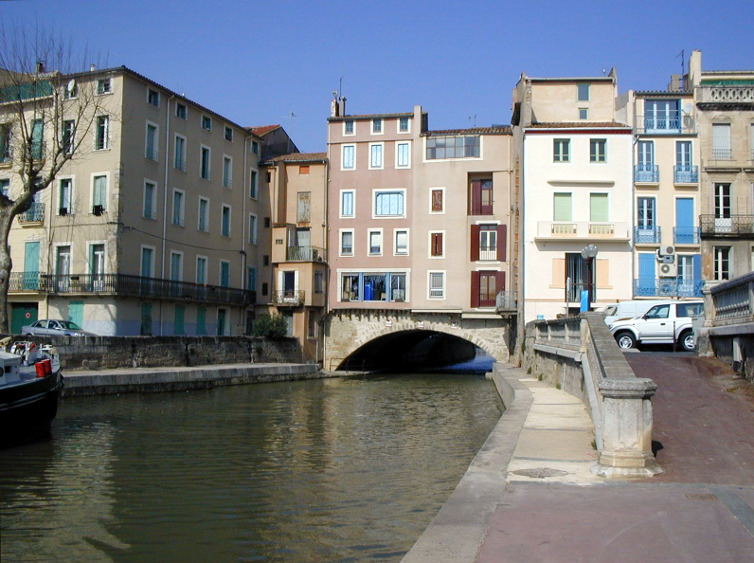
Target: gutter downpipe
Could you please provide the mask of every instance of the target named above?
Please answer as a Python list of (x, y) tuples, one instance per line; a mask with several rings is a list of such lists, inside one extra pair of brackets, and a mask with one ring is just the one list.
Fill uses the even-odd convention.
[[(166, 137), (164, 185), (163, 225), (161, 259), (161, 278), (165, 281), (165, 264), (167, 217), (169, 166), (169, 153), (170, 135), (169, 131), (170, 125), (170, 101), (175, 97), (174, 93), (166, 102)], [(160, 317), (160, 326), (159, 335), (163, 337), (163, 300), (160, 299), (159, 305)]]
[(325, 201), (325, 228), (324, 237), (327, 259), (327, 267), (325, 270), (325, 313), (322, 320), (322, 343), (323, 347), (322, 352), (322, 370), (326, 372), (330, 368), (324, 364), (327, 356), (327, 341), (325, 327), (330, 314), (329, 304), (330, 300), (331, 256), (329, 241), (329, 234), (330, 230), (329, 223), (329, 185), (330, 181), (329, 174), (329, 163), (331, 160), (331, 129), (328, 121), (327, 136), (327, 148), (325, 168), (325, 177), (324, 181), (325, 185), (324, 195)]
[[(248, 177), (247, 176), (247, 160), (248, 156), (247, 143), (250, 137), (251, 133), (244, 138), (243, 175), (242, 206), (242, 231), (241, 248), (240, 252), (241, 256), (240, 286), (244, 291), (248, 291), (246, 274), (247, 266), (247, 254), (245, 249), (246, 241), (246, 225), (247, 213), (246, 209), (247, 201), (246, 193)], [(245, 327), (245, 318), (244, 314), (246, 311), (244, 307), (241, 307), (241, 318), (238, 323), (243, 327)]]

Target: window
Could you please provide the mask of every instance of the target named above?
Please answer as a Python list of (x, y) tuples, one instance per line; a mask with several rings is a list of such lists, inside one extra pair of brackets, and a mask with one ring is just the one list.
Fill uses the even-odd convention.
[[(656, 210), (656, 199), (653, 197), (639, 197), (637, 204), (637, 218), (639, 231), (636, 242), (655, 242), (654, 237)], [(652, 236), (651, 240), (647, 241), (642, 240), (642, 235), (647, 236)]]
[(475, 308), (484, 307), (494, 307), (496, 304), (496, 296), (498, 292), (504, 291), (505, 283), (505, 273), (496, 271), (477, 271), (472, 273), (472, 299), (471, 306)]
[(225, 260), (220, 260), (219, 283), (219, 287), (229, 287), (230, 283), (230, 262)]
[[(587, 265), (587, 260), (582, 257), (580, 252), (576, 253), (566, 253), (566, 280), (570, 278), (570, 285), (564, 284), (569, 290), (565, 299), (569, 302), (580, 302), (581, 298), (581, 292), (591, 289), (591, 302), (596, 302), (595, 283), (595, 272), (596, 268), (589, 268)], [(592, 280), (587, 279), (591, 269)]]
[[(178, 282), (182, 281), (183, 277), (183, 253), (175, 251), (170, 251), (170, 280), (174, 282)], [(178, 289), (173, 287), (174, 291)]]
[(342, 145), (342, 156), (341, 169), (346, 170), (351, 170), (355, 169), (355, 145)]
[(154, 248), (150, 247), (144, 247), (144, 245), (141, 249), (141, 258), (140, 273), (141, 277), (148, 278), (152, 277), (154, 258)]
[(716, 160), (728, 160), (732, 158), (731, 143), (731, 131), (730, 124), (717, 123), (713, 123), (712, 131), (713, 135), (713, 153), (712, 158)]
[(397, 256), (405, 256), (409, 254), (408, 245), (408, 231), (404, 229), (396, 229), (394, 232), (395, 245), (394, 248), (394, 254)]
[(187, 106), (181, 103), (177, 103), (175, 109), (175, 116), (182, 119), (187, 119)]
[(200, 177), (204, 179), (210, 179), (210, 169), (211, 149), (202, 145), (200, 153)]
[(717, 281), (729, 280), (731, 276), (730, 267), (730, 261), (731, 247), (714, 247), (713, 254), (713, 265), (714, 269), (713, 274), (713, 279)]
[(505, 261), (506, 257), (506, 240), (507, 226), (499, 224), (477, 224), (471, 226), (471, 248), (470, 257), (471, 261)]
[(92, 181), (92, 213), (97, 214), (107, 210), (107, 188), (108, 180), (107, 175), (94, 175)]
[(714, 206), (714, 228), (715, 232), (719, 233), (732, 232), (731, 202), (731, 185), (728, 183), (715, 183), (713, 188)]
[(444, 247), (443, 242), (444, 236), (444, 232), (429, 232), (430, 242), (430, 253), (429, 253), (431, 257), (444, 257)]
[(209, 199), (200, 196), (198, 204), (198, 223), (197, 227), (199, 231), (205, 232), (209, 232), (209, 213), (210, 203)]
[(75, 81), (72, 80), (68, 82), (64, 91), (64, 99), (75, 99), (78, 95), (78, 86)]
[(209, 116), (203, 115), (202, 114), (201, 121), (201, 128), (207, 131), (211, 131), (212, 127), (212, 120)]
[(230, 206), (224, 204), (222, 207), (221, 218), (221, 235), (225, 237), (230, 237), (231, 229), (231, 210)]
[(368, 234), (369, 240), (369, 255), (382, 255), (382, 230), (370, 230)]
[(89, 273), (91, 277), (92, 287), (93, 291), (104, 291), (105, 259), (105, 245), (100, 243), (98, 244), (91, 244), (89, 247)]
[(257, 287), (257, 271), (255, 267), (249, 266), (247, 270), (247, 289), (250, 291), (256, 291)]
[(160, 95), (158, 91), (148, 88), (147, 93), (147, 99), (148, 103), (158, 108), (160, 104)]
[(144, 186), (143, 209), (143, 217), (152, 220), (156, 219), (156, 198), (157, 188), (156, 184), (150, 181), (145, 181)]
[(145, 157), (150, 160), (154, 161), (158, 161), (158, 129), (157, 125), (151, 123), (147, 123), (146, 128), (145, 151)]
[(258, 195), (258, 172), (252, 169), (250, 172), (250, 198), (257, 199)]
[(430, 271), (428, 274), (428, 281), (429, 289), (428, 293), (429, 299), (445, 299), (445, 271)]
[(572, 193), (553, 193), (553, 221), (569, 222), (572, 221)]
[(112, 92), (111, 78), (105, 78), (97, 80), (97, 94), (108, 94)]
[(251, 150), (253, 154), (258, 155), (259, 153), (259, 143), (256, 141), (252, 141), (251, 146)]
[(410, 167), (410, 144), (407, 142), (399, 142), (396, 146), (396, 168), (406, 168)]
[(406, 300), (406, 272), (394, 272), (388, 271), (386, 272), (351, 272), (341, 274), (339, 298), (341, 302), (356, 301), (389, 301), (402, 302)]
[(75, 145), (75, 120), (65, 120), (63, 123), (62, 137), (61, 142), (61, 147), (65, 154), (72, 155)]
[(311, 220), (311, 192), (297, 192), (297, 208), (296, 217), (297, 223), (309, 223)]
[(469, 191), (469, 215), (489, 215), (493, 214), (493, 184), (491, 179), (474, 179), (470, 182)]
[(233, 141), (233, 130), (230, 126), (225, 126), (224, 129), (224, 138), (229, 141)]
[(310, 172), (310, 166), (308, 165), (301, 165), (298, 167), (299, 175), (308, 175)]
[(44, 125), (42, 119), (38, 119), (32, 122), (31, 154), (34, 160), (41, 160), (44, 156)]
[(590, 97), (590, 84), (577, 84), (577, 101), (589, 101)]
[[(263, 255), (263, 266), (269, 266), (269, 255)], [(262, 293), (265, 294), (267, 293)]]
[(253, 214), (249, 216), (249, 244), (257, 244), (258, 240), (258, 226), (257, 228), (258, 223), (257, 216)]
[(370, 144), (370, 160), (369, 169), (381, 169), (383, 166), (383, 146), (381, 142), (377, 144)]
[(271, 220), (270, 222), (270, 217), (264, 217), (263, 224), (264, 222), (264, 228), (270, 228)]
[(355, 134), (355, 130), (354, 121), (352, 120), (347, 120), (343, 122), (343, 134), (346, 135), (353, 135)]
[(587, 120), (588, 118), (588, 109), (586, 108), (580, 108), (578, 109), (579, 119), (582, 120)]
[(676, 99), (674, 100), (660, 99), (662, 100), (645, 100), (644, 105), (645, 114), (644, 118), (645, 132), (680, 132), (681, 128), (679, 107), (680, 101)]
[(409, 132), (409, 126), (410, 122), (408, 117), (401, 117), (399, 118), (398, 127), (398, 132), (403, 133)]
[(98, 116), (96, 120), (95, 137), (95, 150), (102, 150), (109, 149), (109, 116)]
[(186, 141), (185, 137), (179, 135), (175, 135), (175, 142), (174, 168), (186, 172)]
[(553, 162), (570, 162), (570, 139), (553, 139)]
[(12, 125), (9, 123), (0, 124), (0, 163), (10, 162), (11, 157)]
[(430, 160), (435, 159), (458, 158), (476, 158), (480, 157), (480, 137), (477, 135), (466, 135), (464, 136), (434, 136), (426, 138), (426, 159)]
[(0, 191), (4, 196), (9, 197), (10, 195), (10, 180), (8, 179), (0, 179)]
[(59, 181), (58, 208), (58, 214), (62, 216), (68, 215), (72, 213), (72, 178), (64, 178)]
[(353, 252), (354, 234), (352, 230), (340, 230), (340, 256), (353, 256)]
[(430, 193), (430, 213), (444, 213), (444, 188), (431, 188)]
[(405, 197), (405, 190), (385, 191), (380, 191), (374, 190), (374, 217), (405, 217), (404, 201)]
[(354, 190), (341, 190), (340, 195), (340, 218), (350, 217), (354, 217), (355, 213), (354, 202), (355, 198), (355, 194)]
[(607, 139), (590, 139), (590, 162), (595, 163), (603, 163), (607, 161), (606, 152)]
[(223, 156), (223, 177), (222, 181), (223, 187), (230, 188), (232, 187), (232, 159), (227, 156)]
[[(609, 220), (609, 199), (607, 193), (590, 193), (590, 223), (607, 223)], [(599, 232), (599, 228), (595, 228), (592, 232)]]
[(376, 118), (372, 120), (372, 134), (381, 134), (382, 132), (382, 119), (380, 118)]
[(207, 258), (202, 256), (197, 256), (196, 263), (196, 281), (197, 285), (205, 285), (207, 277)]
[(173, 194), (173, 203), (172, 224), (178, 226), (184, 226), (185, 201), (184, 200), (185, 196), (184, 192), (180, 190), (174, 189)]

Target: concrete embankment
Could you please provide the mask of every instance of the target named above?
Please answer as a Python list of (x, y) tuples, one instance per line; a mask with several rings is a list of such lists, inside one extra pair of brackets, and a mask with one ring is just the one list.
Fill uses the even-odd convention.
[(315, 364), (260, 363), (250, 364), (214, 365), (190, 367), (149, 367), (114, 369), (91, 371), (64, 371), (64, 382), (63, 397), (90, 395), (176, 391), (203, 389), (229, 385), (315, 379), (326, 377)]

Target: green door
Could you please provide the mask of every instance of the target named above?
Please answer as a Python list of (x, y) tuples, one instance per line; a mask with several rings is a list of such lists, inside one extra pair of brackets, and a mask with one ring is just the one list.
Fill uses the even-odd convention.
[(20, 334), (22, 326), (30, 324), (38, 320), (38, 307), (36, 303), (12, 303), (11, 318), (11, 325), (10, 330), (12, 334)]
[(83, 308), (84, 304), (83, 301), (73, 301), (69, 303), (69, 320), (75, 323), (79, 326), (83, 326)]

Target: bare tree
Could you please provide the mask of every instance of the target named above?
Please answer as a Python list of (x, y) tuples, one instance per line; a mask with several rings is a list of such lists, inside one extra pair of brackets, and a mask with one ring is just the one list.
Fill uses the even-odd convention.
[(103, 98), (97, 95), (97, 82), (82, 72), (91, 61), (86, 53), (81, 53), (78, 66), (73, 62), (72, 45), (54, 33), (37, 30), (28, 33), (21, 25), (10, 29), (0, 25), (0, 169), (10, 169), (13, 179), (7, 193), (0, 193), (0, 333), (9, 333), (8, 295), (11, 279), (12, 261), (8, 242), (13, 221), (20, 214), (32, 211), (35, 195), (49, 187), (66, 164), (80, 157), (81, 148), (95, 124)]

